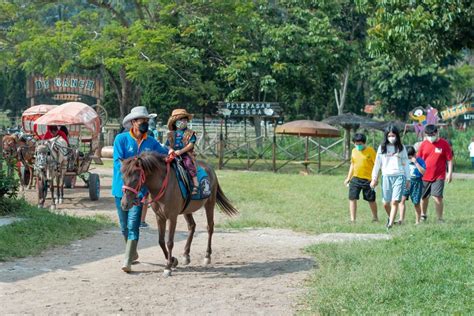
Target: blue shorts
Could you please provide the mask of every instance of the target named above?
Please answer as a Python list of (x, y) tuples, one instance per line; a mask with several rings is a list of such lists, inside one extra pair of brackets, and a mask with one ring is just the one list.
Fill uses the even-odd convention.
[(400, 202), (404, 191), (406, 181), (404, 175), (399, 175), (395, 176), (382, 176), (382, 196), (385, 203), (396, 201)]
[(405, 188), (404, 192), (404, 196), (411, 199), (414, 205), (416, 205), (420, 203), (422, 195), (423, 189), (423, 181), (419, 178), (411, 178), (410, 181), (410, 185), (409, 190)]

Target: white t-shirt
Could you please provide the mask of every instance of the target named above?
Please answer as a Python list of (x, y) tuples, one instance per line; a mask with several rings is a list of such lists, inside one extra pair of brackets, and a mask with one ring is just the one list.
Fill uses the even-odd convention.
[(474, 142), (471, 142), (469, 146), (468, 147), (470, 153), (470, 157), (474, 157)]

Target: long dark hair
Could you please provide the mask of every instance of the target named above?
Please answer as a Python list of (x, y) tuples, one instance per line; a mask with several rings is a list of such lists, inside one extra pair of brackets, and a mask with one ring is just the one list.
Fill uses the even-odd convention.
[(382, 154), (386, 154), (387, 150), (387, 145), (391, 143), (388, 140), (388, 133), (392, 133), (396, 135), (396, 141), (393, 145), (395, 146), (396, 152), (402, 152), (404, 147), (401, 141), (400, 134), (398, 128), (394, 125), (389, 125), (385, 130), (384, 134), (384, 138), (381, 145), (381, 150)]

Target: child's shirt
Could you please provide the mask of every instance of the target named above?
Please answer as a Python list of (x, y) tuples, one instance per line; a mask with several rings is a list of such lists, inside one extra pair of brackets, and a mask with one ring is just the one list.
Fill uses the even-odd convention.
[(366, 146), (362, 151), (358, 150), (355, 147), (352, 151), (351, 158), (351, 162), (354, 166), (353, 171), (353, 177), (369, 180), (370, 182), (371, 178), (372, 170), (374, 165), (376, 154), (375, 150), (371, 146)]
[(372, 179), (376, 179), (380, 170), (381, 170), (383, 176), (395, 176), (404, 175), (408, 180), (410, 176), (409, 162), (406, 149), (403, 146), (403, 151), (397, 152), (395, 146), (390, 144), (386, 148), (386, 153), (382, 153), (381, 145), (378, 149), (375, 163), (372, 174)]
[[(414, 163), (410, 161), (409, 165), (410, 171), (410, 178), (413, 179), (421, 180), (421, 179), (423, 176)], [(423, 169), (426, 169), (426, 165), (423, 159), (419, 157), (417, 157), (416, 160), (421, 167), (423, 167)]]
[[(176, 150), (180, 150), (184, 148), (187, 144), (191, 143), (195, 144), (197, 140), (195, 133), (193, 132), (191, 137), (190, 137), (188, 142), (185, 143), (185, 135), (188, 130), (186, 127), (185, 129), (181, 129), (174, 131), (172, 131), (173, 135), (174, 142), (173, 149)], [(169, 138), (168, 138), (165, 145), (170, 147), (170, 142)]]

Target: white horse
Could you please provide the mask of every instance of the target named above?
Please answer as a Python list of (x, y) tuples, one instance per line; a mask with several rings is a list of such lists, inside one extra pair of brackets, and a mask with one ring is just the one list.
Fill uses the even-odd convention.
[[(35, 163), (35, 170), (37, 175), (38, 203), (38, 207), (44, 207), (44, 204), (47, 192), (48, 184), (51, 189), (51, 196), (52, 202), (51, 209), (56, 209), (56, 204), (62, 204), (64, 193), (64, 177), (66, 172), (68, 156), (70, 152), (70, 150), (65, 140), (59, 136), (57, 136), (51, 139), (41, 141), (37, 147), (35, 154), (36, 158)], [(57, 188), (56, 197), (54, 195), (54, 190), (55, 184)]]

